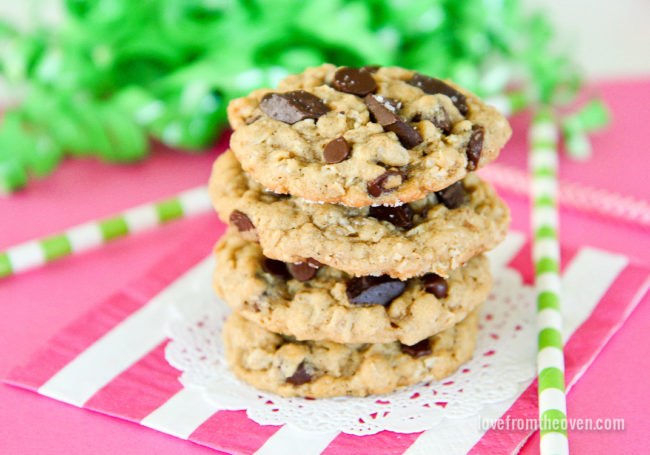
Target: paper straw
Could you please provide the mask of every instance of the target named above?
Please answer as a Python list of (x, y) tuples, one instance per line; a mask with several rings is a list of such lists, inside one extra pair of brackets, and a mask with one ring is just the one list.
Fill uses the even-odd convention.
[(531, 226), (533, 234), (533, 257), (535, 268), (535, 288), (537, 304), (538, 352), (537, 358), (540, 431), (540, 455), (564, 455), (569, 453), (566, 427), (567, 428), (561, 305), (561, 282), (559, 273), (560, 255), (558, 236), (557, 179), (558, 157), (557, 149), (558, 131), (550, 110), (542, 109), (534, 116), (529, 135), (530, 145), (529, 165), (532, 185), (532, 215)]
[(110, 217), (85, 223), (71, 228), (57, 234), (29, 241), (9, 248), (0, 254), (0, 278), (5, 277), (38, 267), (69, 255), (95, 248), (112, 240), (155, 227), (170, 221), (196, 214), (213, 211), (206, 186), (200, 186), (180, 193), (170, 198), (156, 202), (140, 205)]

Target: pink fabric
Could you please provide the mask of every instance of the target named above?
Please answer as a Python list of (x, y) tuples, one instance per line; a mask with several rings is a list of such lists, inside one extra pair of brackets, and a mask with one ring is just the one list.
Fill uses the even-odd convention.
[(323, 453), (323, 455), (344, 455), (352, 453), (362, 453), (362, 447), (372, 448), (373, 453), (380, 453), (388, 455), (399, 455), (412, 445), (420, 433), (406, 434), (385, 431), (380, 433), (361, 437), (345, 434), (339, 434), (328, 446)]
[[(280, 429), (280, 426), (261, 425), (247, 418), (245, 411), (221, 411), (216, 413), (198, 428), (194, 432), (189, 439), (199, 444), (211, 447), (217, 447), (229, 453), (253, 453), (261, 447), (274, 433)], [(245, 434), (247, 436), (243, 438), (233, 436), (233, 435)]]
[[(0, 301), (3, 305), (3, 316), (0, 320), (0, 375), (4, 377), (12, 366), (21, 363), (63, 327), (143, 273), (186, 238), (192, 237), (209, 245), (218, 235), (219, 224), (213, 214), (174, 223), (158, 230), (118, 241), (100, 250), (64, 260), (45, 268), (0, 282)], [(67, 162), (59, 173), (14, 197), (0, 201), (0, 248), (56, 231), (85, 220), (109, 214), (148, 200), (160, 198), (205, 182), (215, 153), (190, 157), (163, 150), (152, 160), (133, 167), (114, 167), (91, 161)], [(0, 453), (85, 453), (91, 449), (97, 454), (156, 452), (166, 454), (215, 452), (138, 426), (86, 412), (6, 386), (0, 386)], [(632, 372), (650, 370), (650, 350), (646, 342), (650, 307), (647, 295), (621, 331), (617, 333), (569, 395), (569, 412), (580, 417), (625, 417), (627, 429), (645, 429), (650, 399), (647, 381)], [(645, 108), (650, 98), (650, 81), (633, 83), (604, 84), (600, 89), (614, 110), (615, 125), (595, 140), (596, 156), (589, 164), (575, 165), (563, 159), (561, 166), (563, 178), (648, 198), (645, 179), (649, 169), (645, 151), (650, 140)], [(573, 212), (562, 212), (562, 238), (569, 245), (589, 244), (616, 251), (650, 262), (649, 233), (626, 225), (619, 225)], [(643, 432), (630, 430), (623, 433), (571, 433), (571, 447), (575, 453), (588, 453), (607, 447), (609, 453), (636, 453), (646, 446)], [(525, 123), (515, 118), (515, 137), (501, 159), (506, 164), (523, 165)], [(513, 226), (526, 231), (528, 223), (527, 201), (506, 195), (513, 212)], [(191, 439), (209, 438), (215, 428), (224, 428), (217, 420), (214, 427), (199, 428)], [(328, 448), (346, 454), (346, 437), (341, 436)], [(537, 453), (537, 441), (534, 436), (524, 447), (523, 454)], [(229, 420), (231, 428), (246, 423)], [(34, 386), (47, 378), (32, 378)], [(616, 174), (604, 176), (605, 169)], [(206, 238), (192, 234), (200, 231)]]
[[(164, 348), (167, 342), (163, 342), (148, 354), (117, 377), (85, 403), (84, 407), (118, 417), (133, 421), (140, 421), (163, 404), (176, 393), (182, 389), (182, 385), (177, 379), (178, 371), (169, 365), (164, 356)], [(152, 387), (140, 388), (134, 388), (133, 383), (150, 383)]]

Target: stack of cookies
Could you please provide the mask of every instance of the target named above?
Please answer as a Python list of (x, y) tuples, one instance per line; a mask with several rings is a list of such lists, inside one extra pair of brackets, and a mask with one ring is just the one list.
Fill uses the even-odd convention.
[(509, 210), (488, 184), (471, 172), (493, 161), (512, 133), (506, 119), (494, 109), (456, 85), (404, 69), (371, 66), (355, 68), (324, 65), (284, 79), (276, 90), (261, 89), (230, 103), (228, 114), (233, 130), (230, 149), (215, 161), (209, 191), (220, 217), (231, 225), (216, 247), (215, 291), (235, 310), (224, 327), (224, 341), (228, 363), (237, 376), (256, 387), (285, 396), (321, 397), (388, 393), (400, 387), (448, 376), (472, 356), (478, 327), (478, 311), (491, 290), (492, 278), (485, 253), (504, 239), (509, 221)]

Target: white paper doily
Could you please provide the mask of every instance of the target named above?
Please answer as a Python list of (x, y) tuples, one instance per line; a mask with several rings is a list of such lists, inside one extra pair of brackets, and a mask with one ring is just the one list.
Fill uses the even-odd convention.
[(366, 435), (388, 430), (404, 433), (420, 432), (432, 428), (445, 418), (462, 418), (477, 415), (484, 405), (508, 399), (516, 394), (520, 382), (530, 380), (535, 374), (536, 334), (534, 324), (534, 295), (531, 287), (523, 285), (520, 275), (512, 269), (502, 269), (496, 274), (494, 290), (482, 310), (480, 330), (474, 357), (446, 380), (407, 387), (387, 395), (358, 398), (351, 397), (323, 399), (283, 398), (271, 393), (259, 391), (239, 380), (229, 371), (223, 353), (221, 330), (224, 320), (230, 311), (226, 304), (214, 295), (210, 285), (211, 262), (206, 261), (200, 267), (207, 270), (197, 270), (177, 292), (175, 302), (170, 308), (167, 332), (172, 341), (167, 345), (165, 354), (169, 363), (183, 372), (180, 379), (184, 386), (202, 388), (205, 398), (222, 409), (246, 411), (249, 418), (260, 424), (282, 425), (288, 423), (308, 431), (338, 431), (358, 435)]

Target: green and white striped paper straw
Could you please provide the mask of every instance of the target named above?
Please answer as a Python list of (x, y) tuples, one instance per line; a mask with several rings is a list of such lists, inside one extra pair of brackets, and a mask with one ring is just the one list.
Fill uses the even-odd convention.
[(558, 236), (557, 179), (558, 157), (557, 149), (558, 131), (551, 110), (541, 109), (534, 116), (529, 138), (530, 142), (529, 166), (532, 178), (532, 207), (533, 257), (535, 268), (535, 287), (537, 302), (538, 353), (537, 357), (540, 430), (540, 455), (564, 455), (569, 453), (568, 448), (563, 346), (561, 304), (561, 282), (559, 273), (560, 255)]
[(152, 203), (147, 203), (127, 210), (119, 214), (106, 218), (85, 223), (48, 237), (32, 240), (9, 248), (0, 254), (0, 278), (5, 277), (38, 267), (66, 256), (94, 248), (117, 238), (152, 228), (172, 220), (213, 210), (211, 205), (206, 186), (201, 186), (180, 193), (170, 198)]
[(485, 99), (485, 102), (495, 107), (504, 116), (508, 117), (525, 109), (529, 104), (529, 98), (523, 91), (511, 91), (491, 96)]

